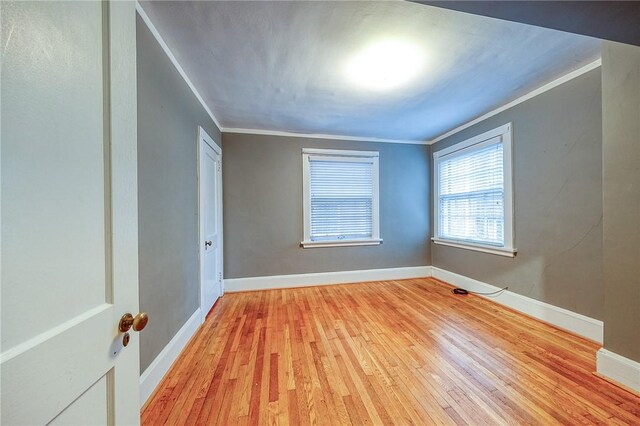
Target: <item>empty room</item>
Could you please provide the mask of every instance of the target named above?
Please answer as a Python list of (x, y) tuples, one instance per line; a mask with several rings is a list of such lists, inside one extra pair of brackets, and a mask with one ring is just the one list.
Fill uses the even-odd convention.
[(1, 0), (0, 83), (0, 425), (640, 425), (640, 2), (619, 1), (9, 1)]

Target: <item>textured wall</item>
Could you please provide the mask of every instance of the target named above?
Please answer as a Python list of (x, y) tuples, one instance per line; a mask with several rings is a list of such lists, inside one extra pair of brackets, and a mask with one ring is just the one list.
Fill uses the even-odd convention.
[(603, 319), (602, 228), (602, 135), (601, 78), (600, 69), (596, 69), (447, 138), (431, 147), (434, 152), (509, 122), (513, 122), (515, 211), (515, 246), (519, 252), (514, 259), (463, 249), (433, 245), (433, 265), (457, 273), (498, 286), (508, 286), (514, 292), (598, 319)]
[(640, 80), (640, 47), (610, 42), (603, 42), (603, 173), (604, 226), (603, 231), (605, 299), (605, 312), (604, 347), (623, 356), (640, 361)]
[[(232, 278), (349, 270), (355, 270), (430, 265), (429, 240), (429, 172), (428, 147), (420, 145), (377, 143), (224, 133), (223, 170), (224, 191), (225, 277)], [(380, 230), (384, 243), (378, 246), (303, 249), (298, 246), (303, 238), (302, 163), (301, 148), (322, 148), (368, 150), (380, 151)]]
[(149, 325), (141, 335), (141, 372), (144, 371), (199, 306), (197, 186), (197, 130), (200, 125), (220, 144), (220, 132), (177, 71), (140, 17), (137, 16), (138, 127), (139, 245), (140, 307), (150, 315)]

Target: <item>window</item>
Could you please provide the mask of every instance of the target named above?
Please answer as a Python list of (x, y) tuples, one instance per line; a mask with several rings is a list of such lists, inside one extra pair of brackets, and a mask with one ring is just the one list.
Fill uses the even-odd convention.
[(433, 241), (437, 244), (473, 249), (513, 257), (516, 251), (513, 247), (513, 216), (511, 123), (440, 151), (433, 153), (435, 190), (434, 204), (435, 230)]
[(368, 245), (376, 245), (381, 243), (379, 232), (379, 203), (378, 152), (313, 149), (303, 149), (304, 226), (304, 239), (301, 245), (306, 248), (319, 247)]

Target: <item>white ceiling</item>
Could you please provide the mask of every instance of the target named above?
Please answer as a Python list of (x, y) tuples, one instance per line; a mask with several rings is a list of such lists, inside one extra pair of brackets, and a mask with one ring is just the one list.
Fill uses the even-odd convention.
[[(400, 1), (285, 2), (190, 2), (155, 1), (142, 3), (143, 8), (211, 110), (223, 127), (410, 140), (430, 140), (550, 81), (597, 59), (600, 54), (600, 41), (592, 38)], [(413, 82), (401, 88), (385, 92), (362, 89), (345, 75), (344, 64), (370, 44), (390, 38), (410, 41), (425, 51), (425, 67)]]

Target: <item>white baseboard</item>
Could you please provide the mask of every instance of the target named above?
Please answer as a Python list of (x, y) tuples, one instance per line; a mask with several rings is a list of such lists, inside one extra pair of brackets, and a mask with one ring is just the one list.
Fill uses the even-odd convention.
[(640, 392), (640, 363), (629, 359), (603, 348), (597, 352), (597, 372), (602, 375), (636, 392)]
[[(491, 300), (531, 316), (599, 343), (603, 343), (603, 322), (574, 312), (509, 291), (505, 291), (496, 297), (492, 296)], [(438, 268), (434, 266), (432, 270), (433, 277), (440, 280), (465, 289), (478, 292), (493, 292), (501, 289), (492, 285), (461, 275)]]
[(141, 405), (144, 405), (182, 351), (190, 339), (195, 333), (201, 325), (201, 313), (199, 307), (171, 340), (142, 374), (140, 378), (140, 397)]
[(371, 281), (377, 281), (429, 277), (432, 275), (431, 266), (419, 266), (417, 267), (409, 267), (363, 270), (331, 272), (300, 274), (255, 277), (227, 279), (224, 280), (225, 292), (235, 292), (299, 287), (351, 283)]

